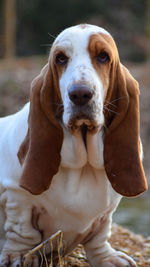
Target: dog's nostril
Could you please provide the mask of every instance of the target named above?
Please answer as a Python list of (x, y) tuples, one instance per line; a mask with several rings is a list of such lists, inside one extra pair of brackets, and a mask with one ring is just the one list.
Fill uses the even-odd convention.
[(89, 94), (84, 94), (83, 97), (89, 99), (91, 99), (92, 95), (91, 93), (87, 93)]
[(72, 101), (73, 100), (77, 99), (77, 95), (74, 95), (74, 93), (71, 97)]
[(92, 99), (93, 95), (93, 90), (89, 87), (85, 85), (73, 85), (69, 90), (69, 97), (72, 102), (77, 105), (84, 105), (86, 104)]

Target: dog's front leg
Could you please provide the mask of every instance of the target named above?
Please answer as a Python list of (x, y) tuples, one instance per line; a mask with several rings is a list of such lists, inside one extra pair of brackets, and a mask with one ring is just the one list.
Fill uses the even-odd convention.
[[(41, 235), (39, 231), (35, 230), (32, 226), (32, 198), (29, 193), (24, 192), (24, 190), (20, 189), (7, 189), (2, 195), (2, 200), (4, 207), (6, 215), (6, 219), (5, 223), (4, 228), (6, 235), (6, 240), (0, 255), (0, 266), (21, 266), (22, 257), (28, 250), (32, 248), (41, 241)], [(34, 266), (37, 266), (37, 258), (35, 257), (31, 260), (34, 262)]]
[(109, 236), (110, 238), (111, 230), (111, 221), (112, 213), (100, 219), (99, 231), (96, 231), (95, 235), (86, 243), (84, 245), (86, 251), (87, 257), (90, 263), (90, 266), (93, 267), (135, 267), (137, 266), (133, 259), (132, 258), (123, 253), (119, 251), (114, 250), (111, 246), (108, 241)]

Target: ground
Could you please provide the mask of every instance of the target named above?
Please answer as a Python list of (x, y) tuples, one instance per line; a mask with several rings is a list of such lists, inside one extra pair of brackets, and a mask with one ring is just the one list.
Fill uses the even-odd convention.
[[(138, 235), (134, 234), (126, 229), (115, 224), (114, 224), (112, 228), (112, 235), (110, 239), (110, 242), (113, 248), (114, 248), (128, 254), (130, 256), (135, 260), (138, 266), (143, 267), (150, 267), (150, 238), (145, 239), (142, 235)], [(85, 254), (83, 247), (80, 244), (70, 255), (65, 258), (66, 264), (65, 262), (65, 267), (89, 267), (89, 265), (86, 259)]]
[[(24, 258), (24, 266), (26, 267), (30, 259), (34, 257), (35, 254), (40, 255), (41, 261), (41, 266), (45, 267), (52, 267), (53, 265), (58, 267), (91, 267), (88, 263), (84, 249), (82, 245), (78, 245), (75, 250), (72, 251), (69, 255), (62, 259), (61, 255), (63, 250), (63, 232), (59, 231), (42, 243), (26, 254)], [(141, 235), (137, 235), (130, 231), (124, 228), (117, 225), (118, 224), (113, 224), (112, 229), (112, 234), (110, 240), (112, 247), (116, 249), (125, 253), (133, 258), (137, 264), (138, 267), (150, 267), (150, 238), (145, 238)], [(59, 257), (58, 263), (55, 265), (54, 263), (54, 259), (56, 255), (56, 251), (47, 257), (45, 255), (45, 247), (49, 246), (53, 248), (53, 242), (57, 242), (58, 253)]]

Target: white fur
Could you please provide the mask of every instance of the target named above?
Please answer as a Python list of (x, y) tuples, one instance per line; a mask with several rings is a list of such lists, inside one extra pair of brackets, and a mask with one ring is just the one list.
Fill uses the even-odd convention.
[[(27, 251), (42, 241), (41, 230), (43, 233), (44, 240), (59, 229), (63, 230), (66, 249), (66, 253), (75, 247), (77, 244), (83, 241), (93, 225), (99, 223), (97, 234), (85, 244), (85, 248), (92, 267), (103, 266), (103, 261), (107, 260), (110, 261), (115, 258), (116, 264), (111, 266), (117, 266), (120, 258), (121, 266), (126, 266), (121, 258), (110, 246), (106, 241), (110, 235), (111, 217), (121, 198), (121, 196), (113, 190), (110, 183), (107, 178), (103, 164), (103, 143), (101, 130), (96, 135), (87, 134), (87, 150), (85, 146), (79, 130), (72, 136), (64, 126), (64, 139), (61, 154), (62, 159), (59, 171), (53, 178), (52, 183), (49, 189), (40, 195), (35, 196), (19, 187), (19, 181), (22, 170), (17, 157), (17, 153), (21, 143), (24, 139), (28, 127), (27, 122), (29, 111), (29, 104), (26, 104), (22, 110), (13, 115), (0, 119), (0, 132), (1, 136), (0, 141), (0, 189), (1, 241), (1, 251), (0, 264), (1, 266), (8, 261), (8, 255), (14, 263), (18, 263), (19, 256)], [(60, 81), (60, 87), (65, 109), (69, 108), (67, 93), (67, 89), (74, 79), (77, 81), (81, 78), (78, 69), (83, 69), (87, 81), (96, 87), (96, 90), (100, 92), (97, 100), (99, 105), (103, 105), (103, 86), (101, 81), (92, 66), (88, 53), (86, 49), (91, 33), (101, 31), (106, 33), (103, 29), (89, 25), (87, 29), (81, 29), (80, 27), (70, 28), (61, 33), (56, 40), (60, 44), (67, 48), (67, 53), (70, 53), (71, 61), (68, 68), (64, 73)], [(38, 219), (37, 223), (39, 231), (34, 228), (31, 222), (32, 215), (36, 220), (36, 213)], [(67, 116), (64, 111), (64, 122), (67, 123)], [(101, 123), (103, 123), (103, 115), (101, 110)], [(126, 260), (125, 264), (130, 261)], [(91, 77), (89, 80), (89, 73)]]

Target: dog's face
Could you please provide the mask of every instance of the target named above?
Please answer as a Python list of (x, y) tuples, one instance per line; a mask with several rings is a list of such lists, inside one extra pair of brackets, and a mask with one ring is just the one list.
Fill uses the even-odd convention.
[(63, 122), (65, 126), (71, 130), (79, 127), (83, 124), (86, 124), (89, 130), (98, 129), (104, 124), (104, 114), (103, 116), (104, 101), (109, 84), (109, 77), (111, 58), (111, 50), (108, 46), (105, 36), (109, 36), (109, 33), (99, 27), (86, 25), (80, 25), (78, 26), (69, 28), (57, 37), (54, 43), (53, 50), (55, 57), (55, 62), (59, 77), (59, 87), (64, 108), (63, 117)]

